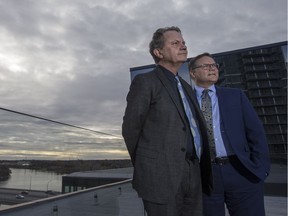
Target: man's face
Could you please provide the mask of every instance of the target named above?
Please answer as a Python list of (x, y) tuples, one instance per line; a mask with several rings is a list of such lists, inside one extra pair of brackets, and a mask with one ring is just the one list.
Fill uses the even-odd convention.
[(219, 71), (213, 58), (206, 56), (205, 56), (201, 58), (196, 62), (195, 70), (194, 68), (190, 73), (191, 77), (193, 78), (195, 82), (198, 86), (207, 87), (208, 87), (214, 84), (218, 81), (219, 75)]
[(167, 64), (175, 64), (184, 63), (187, 59), (187, 54), (188, 54), (186, 45), (184, 40), (181, 34), (175, 31), (168, 31), (164, 33), (165, 40), (163, 49), (159, 49), (160, 56), (161, 60), (159, 60), (163, 63)]

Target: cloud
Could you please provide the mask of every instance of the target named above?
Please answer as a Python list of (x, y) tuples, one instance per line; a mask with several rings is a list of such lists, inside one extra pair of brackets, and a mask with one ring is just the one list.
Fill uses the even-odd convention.
[[(157, 1), (123, 0), (119, 1), (109, 0), (102, 1), (92, 0), (8, 0), (0, 0), (0, 94), (1, 100), (0, 107), (11, 109), (104, 132), (121, 136), (121, 124), (126, 103), (125, 99), (129, 88), (130, 80), (129, 68), (154, 63), (148, 51), (148, 45), (155, 30), (160, 27), (176, 25), (180, 27), (187, 44), (190, 57), (205, 51), (216, 53), (287, 40), (287, 1), (281, 0), (273, 3), (269, 0), (239, 1), (221, 0), (217, 1), (199, 0), (161, 0)], [(32, 157), (68, 157), (72, 155), (78, 155), (82, 158), (101, 157), (122, 157), (125, 150), (123, 140), (94, 137), (79, 131), (81, 138), (73, 136), (66, 131), (71, 129), (41, 122), (37, 122), (33, 119), (12, 114), (0, 110), (1, 124), (2, 128), (0, 134), (2, 148), (13, 157), (28, 155)], [(1, 157), (6, 154), (0, 152)], [(42, 152), (38, 156), (36, 152)]]

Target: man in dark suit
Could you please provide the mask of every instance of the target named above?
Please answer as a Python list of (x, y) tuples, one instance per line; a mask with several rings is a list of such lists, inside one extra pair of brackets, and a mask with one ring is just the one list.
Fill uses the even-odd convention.
[[(131, 83), (130, 90), (127, 96), (127, 106), (123, 120), (122, 131), (123, 136), (134, 167), (133, 186), (143, 200), (145, 210), (149, 216), (195, 216), (202, 215), (202, 195), (201, 184), (203, 188), (203, 191), (209, 194), (212, 187), (212, 176), (208, 142), (207, 138), (205, 122), (196, 100), (195, 94), (192, 90), (190, 85), (178, 76), (178, 70), (183, 63), (187, 60), (187, 49), (180, 30), (178, 27), (159, 28), (154, 34), (150, 46), (150, 52), (157, 65), (153, 71), (136, 76)], [(188, 119), (182, 103), (182, 98), (178, 91), (178, 85), (182, 85), (185, 98), (192, 116)], [(193, 124), (193, 136), (190, 123), (193, 119), (197, 125)], [(200, 158), (200, 164), (197, 156), (197, 152)], [(193, 145), (197, 145), (198, 152)], [(181, 82), (176, 82), (178, 78)]]
[[(211, 152), (213, 177), (214, 183), (214, 190), (211, 197), (204, 195), (204, 216), (225, 216), (225, 212), (224, 203), (225, 203), (231, 216), (265, 216), (264, 203), (263, 184), (265, 179), (269, 172), (270, 166), (268, 147), (263, 126), (252, 106), (245, 95), (241, 90), (233, 88), (222, 88), (214, 85), (217, 81), (219, 76), (218, 65), (209, 53), (204, 53), (192, 59), (189, 63), (189, 68), (190, 74), (195, 83), (195, 89), (198, 101), (205, 117), (207, 122), (207, 129), (211, 129), (211, 138), (209, 142)], [(206, 114), (211, 106), (212, 119)], [(205, 90), (209, 94), (205, 96)]]

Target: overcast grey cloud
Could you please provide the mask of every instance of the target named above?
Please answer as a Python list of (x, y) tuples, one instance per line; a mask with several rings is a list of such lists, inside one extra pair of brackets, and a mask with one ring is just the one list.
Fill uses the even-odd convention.
[(129, 68), (154, 63), (148, 52), (148, 45), (153, 33), (157, 28), (175, 25), (180, 27), (189, 50), (189, 57), (207, 51), (214, 53), (283, 41), (287, 41), (287, 0), (243, 0), (239, 1), (223, 0), (152, 0), (107, 0), (103, 1), (97, 0), (0, 0), (0, 106), (6, 108), (44, 117), (106, 133), (114, 134), (120, 137), (109, 137), (65, 127), (5, 112), (0, 110), (0, 158), (65, 158), (97, 159), (110, 158), (129, 158), (121, 136), (121, 124), (126, 103), (125, 99), (130, 83)]

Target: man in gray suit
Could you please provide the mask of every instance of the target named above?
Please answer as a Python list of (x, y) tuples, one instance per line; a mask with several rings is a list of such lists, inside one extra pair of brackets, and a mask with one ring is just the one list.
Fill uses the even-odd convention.
[[(157, 66), (153, 71), (138, 75), (132, 81), (127, 98), (127, 106), (123, 120), (122, 133), (134, 167), (133, 186), (143, 200), (145, 210), (149, 216), (188, 216), (202, 215), (202, 190), (209, 195), (212, 189), (212, 183), (211, 164), (205, 121), (197, 104), (197, 100), (194, 93), (188, 83), (178, 76), (178, 70), (187, 59), (187, 48), (179, 27), (167, 27), (158, 29), (154, 34), (150, 46), (150, 52)], [(182, 93), (178, 91), (179, 85), (182, 89)], [(189, 109), (190, 117), (185, 113)], [(182, 102), (184, 96), (186, 102)]]

